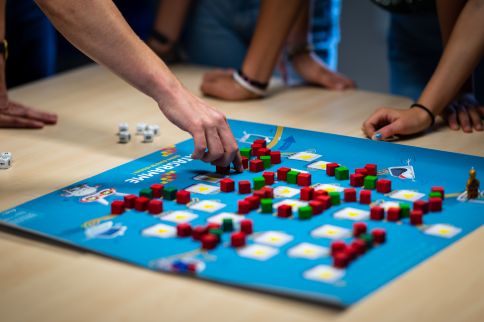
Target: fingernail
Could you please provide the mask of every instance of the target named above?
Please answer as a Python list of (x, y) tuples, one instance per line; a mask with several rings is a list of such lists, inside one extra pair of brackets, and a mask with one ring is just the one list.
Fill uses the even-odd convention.
[(383, 135), (379, 132), (376, 132), (374, 136), (375, 139), (377, 140), (381, 140), (382, 136)]

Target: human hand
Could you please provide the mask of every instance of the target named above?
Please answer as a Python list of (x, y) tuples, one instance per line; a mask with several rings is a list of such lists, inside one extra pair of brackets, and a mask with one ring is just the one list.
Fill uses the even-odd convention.
[(181, 129), (190, 133), (194, 137), (195, 148), (191, 158), (208, 162), (214, 165), (226, 167), (233, 163), (236, 171), (241, 172), (243, 171), (242, 161), (236, 141), (230, 129), (224, 114), (209, 105), (183, 88), (172, 91), (174, 94), (169, 97), (165, 97), (163, 102), (159, 102), (160, 109), (169, 120)]
[(296, 55), (292, 59), (292, 64), (297, 73), (307, 82), (314, 84), (333, 90), (343, 90), (356, 88), (354, 81), (339, 73), (330, 70), (320, 58), (313, 52), (307, 52)]
[(472, 133), (473, 129), (477, 131), (483, 131), (483, 125), (482, 120), (484, 117), (484, 106), (481, 106), (473, 94), (468, 93), (461, 96), (452, 102), (444, 111), (442, 115), (452, 130), (459, 130), (461, 127), (464, 133)]
[(0, 99), (0, 128), (24, 128), (37, 129), (42, 128), (46, 125), (52, 125), (57, 123), (57, 115), (41, 111), (9, 100), (7, 96), (3, 95)]
[(262, 97), (249, 91), (237, 83), (232, 77), (234, 70), (230, 69), (225, 70), (217, 69), (208, 72), (204, 74), (201, 86), (201, 90), (204, 95), (215, 97), (221, 99), (233, 101), (249, 100), (259, 98)]
[(362, 129), (366, 136), (375, 140), (383, 140), (388, 139), (395, 135), (408, 135), (418, 133), (426, 129), (431, 125), (432, 121), (426, 111), (418, 108), (406, 109), (384, 108), (378, 108), (363, 124)]

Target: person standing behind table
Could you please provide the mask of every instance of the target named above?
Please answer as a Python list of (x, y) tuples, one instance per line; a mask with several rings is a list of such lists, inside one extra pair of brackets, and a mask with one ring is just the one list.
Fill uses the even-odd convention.
[[(444, 47), (444, 51), (438, 65), (415, 104), (410, 109), (382, 108), (375, 111), (364, 123), (362, 129), (367, 136), (374, 139), (386, 139), (396, 135), (409, 135), (419, 133), (431, 128), (435, 122), (435, 117), (442, 114), (449, 105), (455, 104), (455, 100), (462, 101), (460, 95), (467, 90), (474, 71), (482, 59), (484, 52), (484, 33), (475, 30), (484, 30), (484, 0), (454, 1), (437, 0), (437, 8)], [(484, 115), (484, 107), (476, 102), (472, 103), (462, 103), (466, 108), (457, 106), (458, 110), (453, 112), (447, 112), (448, 121), (451, 128), (455, 126), (458, 118), (465, 132), (471, 132), (468, 127), (472, 124), (476, 131), (483, 131), (482, 119)], [(468, 99), (469, 95), (465, 95), (464, 99)]]

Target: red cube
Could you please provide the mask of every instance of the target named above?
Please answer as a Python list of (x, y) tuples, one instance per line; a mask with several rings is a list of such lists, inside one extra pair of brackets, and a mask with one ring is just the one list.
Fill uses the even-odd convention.
[(179, 204), (186, 204), (190, 202), (190, 192), (185, 190), (179, 190), (181, 191), (177, 191), (176, 196), (176, 202)]
[(262, 146), (264, 148), (265, 148), (267, 143), (265, 139), (257, 139), (255, 140), (254, 140), (253, 144), (258, 144)]
[(191, 236), (192, 232), (192, 228), (190, 224), (188, 223), (181, 223), (176, 226), (177, 234), (178, 237), (186, 237)]
[(387, 213), (387, 220), (391, 222), (397, 222), (400, 218), (400, 213), (401, 211), (399, 207), (389, 207)]
[(333, 257), (333, 266), (341, 269), (347, 267), (349, 263), (349, 257), (347, 253), (345, 252), (338, 252), (340, 253), (336, 253)]
[(252, 234), (253, 232), (253, 224), (251, 220), (245, 219), (241, 221), (240, 222), (240, 231), (247, 235)]
[(275, 179), (275, 173), (273, 172), (265, 172), (264, 171), (263, 176), (265, 180), (265, 184), (267, 185), (270, 185), (274, 183)]
[(135, 201), (138, 197), (136, 195), (132, 194), (128, 195), (125, 195), (124, 198), (124, 206), (126, 209), (130, 209), (134, 208), (135, 204)]
[(391, 192), (391, 181), (387, 179), (378, 179), (376, 183), (376, 188), (377, 192), (382, 193), (387, 193)]
[(255, 144), (255, 143), (251, 145), (252, 153), (253, 156), (258, 157), (259, 155), (259, 150), (265, 147), (260, 144)]
[(335, 169), (340, 166), (339, 165), (338, 163), (330, 163), (326, 164), (326, 174), (329, 176), (335, 176)]
[(353, 188), (347, 188), (345, 189), (344, 190), (344, 201), (347, 202), (356, 202), (356, 190)]
[(116, 200), (111, 203), (111, 214), (115, 215), (119, 215), (123, 213), (125, 210), (125, 202), (122, 200)]
[(315, 200), (313, 200), (309, 202), (309, 206), (313, 209), (312, 210), (313, 215), (317, 215), (322, 213), (324, 209), (323, 210), (323, 206), (322, 202)]
[(238, 182), (238, 192), (241, 194), (247, 194), (251, 192), (251, 185), (250, 181), (246, 180), (242, 180)]
[(269, 187), (264, 187), (261, 189), (260, 190), (264, 191), (264, 198), (273, 198), (274, 196), (273, 190), (274, 190), (273, 188)]
[(163, 202), (160, 200), (153, 199), (149, 201), (148, 206), (148, 212), (151, 214), (160, 214), (163, 210)]
[(287, 179), (287, 173), (292, 170), (291, 169), (286, 167), (282, 167), (277, 170), (277, 179), (280, 181), (286, 181)]
[(289, 205), (280, 205), (277, 209), (277, 216), (283, 218), (287, 218), (292, 216), (292, 207)]
[(442, 210), (442, 199), (437, 197), (433, 197), (429, 199), (428, 207), (430, 212), (437, 212)]
[(164, 186), (160, 184), (154, 184), (150, 186), (150, 190), (151, 188), (153, 198), (161, 198), (163, 193)]
[(358, 237), (362, 234), (366, 233), (367, 231), (367, 225), (363, 222), (357, 222), (353, 224), (353, 235), (354, 237)]
[(202, 236), (208, 233), (208, 228), (205, 226), (197, 226), (193, 228), (192, 233), (192, 238), (195, 240), (199, 240), (203, 237)]
[(223, 192), (233, 192), (235, 189), (235, 183), (232, 179), (228, 178), (227, 178), (220, 180), (220, 190)]
[(331, 206), (331, 199), (329, 195), (324, 195), (316, 198), (316, 200), (321, 202), (323, 207), (323, 209), (329, 209)]
[(262, 148), (258, 150), (258, 154), (259, 158), (261, 156), (270, 156), (271, 150), (266, 148)]
[(363, 204), (370, 204), (371, 202), (371, 190), (360, 190), (360, 203)]
[(206, 234), (202, 236), (200, 240), (202, 244), (202, 249), (206, 250), (210, 250), (214, 249), (217, 245), (219, 241), (217, 236), (213, 234)]
[(243, 156), (241, 158), (243, 168), (246, 169), (250, 168), (249, 167), (249, 159), (247, 157)]
[(422, 211), (423, 214), (425, 214), (427, 213), (429, 209), (428, 204), (429, 203), (423, 200), (418, 200), (413, 203), (413, 210), (418, 210)]
[(363, 186), (364, 182), (364, 176), (361, 174), (351, 174), (350, 177), (350, 185), (354, 187), (359, 187)]
[(321, 190), (317, 190), (313, 192), (313, 196), (312, 197), (313, 199), (317, 199), (320, 196), (327, 196), (329, 195), (327, 191), (325, 190), (319, 189)]
[(297, 184), (300, 186), (310, 186), (311, 184), (311, 174), (309, 173), (299, 173), (299, 175), (297, 177)]
[(266, 198), (265, 195), (266, 197), (266, 193), (262, 188), (256, 191), (254, 191), (253, 195), (259, 197), (261, 199)]
[(242, 201), (238, 201), (238, 213), (241, 214), (246, 214), (250, 212), (251, 208), (250, 202), (246, 200), (240, 200)]
[(358, 168), (355, 170), (355, 174), (360, 174), (364, 177), (366, 177), (368, 174), (368, 170), (365, 168)]
[(431, 189), (432, 192), (438, 192), (442, 195), (441, 196), (443, 200), (445, 196), (444, 188), (440, 186), (433, 186)]
[(384, 208), (377, 206), (373, 206), (375, 207), (371, 207), (370, 212), (370, 219), (373, 220), (383, 220), (384, 216)]
[(281, 155), (280, 151), (272, 151), (270, 154), (271, 160), (271, 164), (280, 164), (281, 162)]
[(366, 163), (365, 168), (370, 176), (376, 176), (377, 174), (377, 165), (375, 164), (367, 164)]
[(423, 212), (420, 210), (412, 210), (410, 213), (410, 224), (413, 225), (418, 226), (423, 224)]
[(253, 196), (246, 197), (245, 200), (249, 202), (251, 210), (255, 210), (259, 208), (260, 204), (260, 202), (261, 198), (257, 196), (253, 195)]
[(242, 232), (233, 232), (231, 236), (231, 246), (234, 247), (241, 247), (245, 246), (246, 242), (246, 235)]
[(300, 199), (303, 200), (308, 201), (312, 199), (313, 199), (313, 195), (314, 189), (311, 187), (304, 187), (300, 189)]
[(134, 206), (135, 210), (140, 211), (144, 211), (147, 209), (148, 203), (150, 200), (149, 198), (143, 197), (137, 197), (135, 201), (135, 202)]
[(353, 240), (350, 246), (355, 249), (359, 256), (365, 253), (367, 248), (366, 242), (361, 239), (355, 239), (357, 240)]
[(263, 161), (259, 159), (249, 160), (249, 170), (252, 172), (260, 172), (264, 170), (264, 168)]
[(338, 240), (332, 242), (330, 248), (332, 257), (338, 253), (345, 251), (345, 250), (347, 246), (344, 241), (338, 241)]
[(386, 232), (384, 229), (376, 228), (374, 229), (373, 229), (371, 233), (373, 237), (374, 242), (378, 244), (381, 244), (385, 242), (386, 240)]

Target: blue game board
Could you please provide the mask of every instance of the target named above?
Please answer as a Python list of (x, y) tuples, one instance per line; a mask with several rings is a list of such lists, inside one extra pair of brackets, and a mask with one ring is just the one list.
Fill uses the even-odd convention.
[[(378, 164), (378, 177), (392, 180), (392, 191), (389, 195), (372, 191), (372, 205), (378, 204), (386, 209), (419, 199), (427, 199), (432, 186), (444, 186), (446, 195), (442, 211), (425, 214), (423, 226), (411, 226), (407, 217), (396, 222), (376, 221), (368, 219), (370, 206), (354, 202), (343, 202), (308, 220), (294, 218), (280, 218), (274, 215), (253, 211), (246, 215), (237, 215), (237, 202), (245, 197), (236, 192), (226, 193), (220, 192), (218, 183), (222, 176), (215, 174), (213, 166), (189, 158), (194, 142), (189, 140), (148, 155), (0, 213), (0, 221), (6, 225), (38, 234), (153, 270), (177, 272), (207, 280), (299, 298), (345, 306), (355, 303), (479, 227), (484, 223), (484, 196), (467, 201), (465, 189), (469, 171), (473, 166), (478, 174), (484, 174), (484, 158), (322, 133), (239, 121), (229, 121), (240, 147), (248, 147), (255, 139), (265, 139), (270, 149), (282, 151), (282, 163), (264, 171), (275, 171), (282, 166), (311, 173), (313, 187), (334, 191), (350, 187), (348, 180), (338, 180), (324, 172), (326, 162), (336, 162), (349, 168), (350, 173), (368, 163)], [(229, 246), (230, 233), (223, 233), (221, 244), (213, 250), (201, 251), (199, 241), (177, 237), (175, 228), (178, 222), (188, 222), (194, 226), (220, 221), (221, 217), (233, 217), (235, 222), (244, 217), (253, 221), (254, 233), (248, 237), (247, 246), (237, 249)], [(155, 183), (191, 191), (191, 203), (186, 206), (164, 199), (164, 211), (161, 216), (130, 210), (118, 216), (110, 215), (110, 202), (123, 199), (124, 194), (135, 194)], [(387, 232), (387, 242), (370, 249), (344, 269), (334, 269), (329, 251), (331, 242), (335, 240), (352, 241), (351, 229), (356, 221), (366, 222), (369, 230), (382, 227)], [(276, 205), (281, 202), (292, 205), (297, 211), (300, 186), (276, 181), (273, 185)], [(262, 174), (246, 171), (242, 174), (231, 173), (229, 177), (236, 181), (249, 180)], [(187, 264), (197, 269), (195, 273), (186, 273)]]

